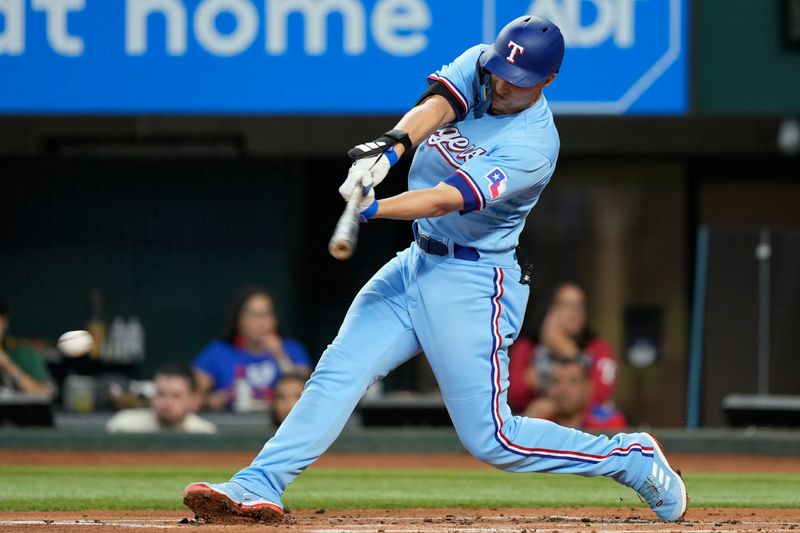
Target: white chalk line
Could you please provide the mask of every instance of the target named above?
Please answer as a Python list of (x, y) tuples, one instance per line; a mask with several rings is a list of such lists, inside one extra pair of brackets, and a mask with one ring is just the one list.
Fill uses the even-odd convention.
[(40, 519), (38, 520), (0, 520), (0, 526), (17, 526), (28, 525), (51, 526), (98, 526), (128, 528), (144, 528), (167, 529), (180, 527), (177, 523), (173, 524), (167, 524), (163, 523), (173, 519), (157, 520), (150, 519), (132, 520), (89, 520), (85, 519), (77, 520), (60, 520)]

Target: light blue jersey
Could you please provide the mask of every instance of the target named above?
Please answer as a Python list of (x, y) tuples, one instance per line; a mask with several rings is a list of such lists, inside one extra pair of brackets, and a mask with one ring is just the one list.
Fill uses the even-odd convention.
[[(526, 218), (553, 174), (560, 145), (551, 113), (543, 96), (530, 108), (514, 115), (494, 116), (488, 113), (491, 95), (483, 95), (476, 63), (485, 44), (472, 48), (430, 78), (447, 86), (461, 106), (456, 111), (458, 120), (434, 133), (418, 149), (409, 174), (409, 189), (431, 188), (444, 181), (456, 187), (464, 197), (464, 211), (417, 221), (419, 231), (447, 246), (447, 253), (436, 253), (420, 238), (386, 264), (360, 291), (350, 308), (337, 336), (325, 351), (295, 408), (252, 463), (232, 478), (246, 490), (280, 507), (282, 491), (336, 439), (367, 387), (423, 350), (437, 379), (444, 402), (464, 447), (482, 461), (507, 471), (563, 473), (611, 477), (628, 486), (639, 488), (653, 471), (654, 446), (647, 435), (621, 433), (611, 438), (591, 435), (545, 421), (513, 415), (506, 402), (508, 386), (508, 349), (519, 334), (530, 291), (521, 279), (521, 270), (513, 252)], [(481, 255), (455, 254), (455, 244), (477, 250)]]
[(480, 55), (489, 45), (479, 45), (469, 49), (454, 61), (430, 76), (429, 80), (442, 82), (463, 106), (456, 110), (458, 121), (441, 128), (419, 145), (410, 170), (408, 181), (410, 190), (430, 188), (443, 181), (457, 188), (464, 197), (464, 209), (438, 218), (422, 219), (417, 222), (421, 231), (434, 237), (448, 239), (463, 246), (471, 246), (482, 252), (508, 252), (516, 247), (527, 216), (535, 205), (554, 172), (560, 144), (552, 114), (543, 95), (533, 106), (519, 113), (510, 115), (492, 115), (488, 111), (492, 98), (479, 78), (477, 63)]

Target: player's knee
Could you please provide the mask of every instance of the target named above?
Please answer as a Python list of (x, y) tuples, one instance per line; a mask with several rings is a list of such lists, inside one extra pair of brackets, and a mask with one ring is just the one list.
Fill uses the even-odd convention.
[(515, 470), (522, 457), (511, 450), (509, 445), (503, 441), (508, 439), (508, 434), (516, 434), (516, 418), (507, 419), (502, 431), (498, 431), (492, 422), (487, 423), (483, 421), (470, 426), (469, 430), (465, 427), (457, 427), (462, 443), (469, 453), (479, 460), (489, 465), (502, 470)]
[(501, 461), (498, 452), (498, 450), (493, 447), (485, 447), (483, 448), (477, 448), (471, 451), (472, 455), (477, 459), (484, 463), (497, 468), (502, 468), (500, 465)]
[(328, 390), (350, 390), (360, 396), (375, 378), (352, 361), (353, 357), (348, 357), (348, 353), (336, 344), (332, 344), (326, 349), (311, 376), (308, 382), (307, 389), (319, 385)]
[(498, 469), (504, 470), (508, 470), (513, 468), (519, 458), (512, 454), (496, 440), (493, 442), (484, 444), (483, 446), (474, 448), (470, 451), (475, 458), (486, 464)]
[(463, 445), (471, 455), (482, 462), (499, 469), (505, 469), (513, 459), (509, 454), (508, 450), (501, 445), (493, 426), (490, 428), (485, 428), (481, 431), (474, 431), (465, 436), (460, 434)]

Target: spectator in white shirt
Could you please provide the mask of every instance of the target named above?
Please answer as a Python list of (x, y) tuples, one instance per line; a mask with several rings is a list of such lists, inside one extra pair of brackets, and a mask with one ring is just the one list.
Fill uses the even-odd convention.
[(216, 428), (214, 424), (194, 414), (199, 408), (201, 401), (194, 376), (189, 366), (172, 364), (161, 368), (154, 377), (156, 391), (149, 408), (128, 409), (118, 412), (108, 421), (106, 428), (109, 433), (149, 433), (167, 431), (191, 433), (216, 433)]

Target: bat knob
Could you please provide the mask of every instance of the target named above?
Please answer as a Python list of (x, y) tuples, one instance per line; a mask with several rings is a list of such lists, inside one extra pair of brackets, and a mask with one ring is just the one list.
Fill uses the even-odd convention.
[(331, 242), (329, 246), (329, 251), (332, 256), (337, 259), (343, 261), (348, 259), (352, 256), (353, 252), (353, 248), (351, 244), (347, 242), (343, 241), (339, 241), (335, 242)]

